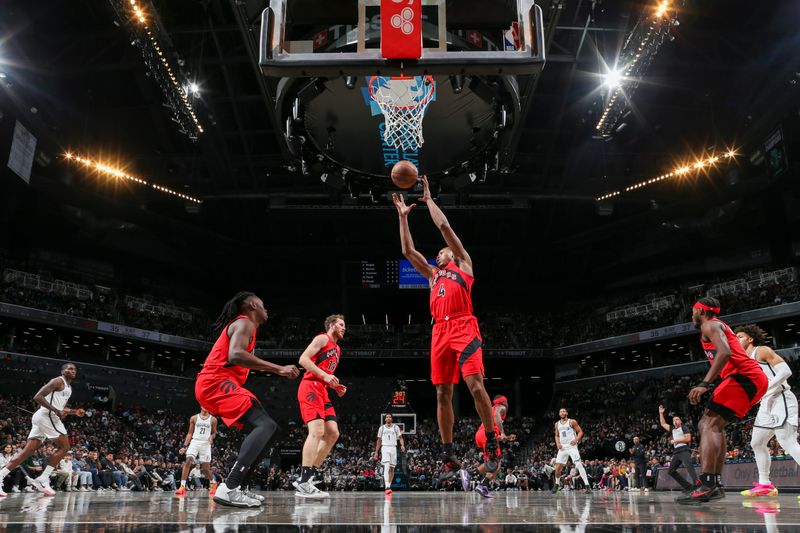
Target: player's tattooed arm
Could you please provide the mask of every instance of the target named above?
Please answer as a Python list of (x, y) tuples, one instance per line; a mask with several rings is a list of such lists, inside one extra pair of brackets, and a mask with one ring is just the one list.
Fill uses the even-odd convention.
[(69, 414), (71, 414), (72, 410), (66, 408), (60, 411), (47, 401), (47, 396), (56, 391), (60, 391), (64, 389), (64, 382), (60, 377), (53, 379), (42, 387), (36, 394), (33, 399), (39, 405), (51, 411), (61, 418)]
[(231, 364), (254, 370), (272, 373), (290, 378), (296, 378), (299, 374), (299, 370), (293, 365), (281, 366), (261, 359), (247, 350), (250, 341), (255, 333), (255, 326), (250, 320), (238, 320), (229, 326), (230, 344), (228, 355), (228, 359)]

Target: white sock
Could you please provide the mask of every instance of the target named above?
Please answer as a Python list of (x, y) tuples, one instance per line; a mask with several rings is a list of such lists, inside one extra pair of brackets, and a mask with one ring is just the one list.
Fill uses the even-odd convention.
[(186, 480), (181, 480), (180, 484), (181, 488), (185, 488), (186, 484)]
[(0, 468), (0, 479), (2, 479), (9, 474), (10, 471), (5, 467), (4, 466), (1, 470)]
[(589, 484), (587, 474), (585, 469), (582, 463), (582, 461), (578, 461), (575, 465), (584, 483), (586, 488), (589, 488)]
[(773, 430), (762, 428), (754, 427), (752, 432), (751, 441), (751, 446), (753, 450), (757, 466), (759, 479), (759, 484), (770, 484), (769, 474), (770, 472), (771, 457), (767, 445), (774, 433)]
[(43, 472), (39, 478), (46, 479), (44, 480), (49, 479), (50, 476), (54, 470), (54, 467), (53, 467), (49, 465), (47, 466), (46, 466)]
[(389, 489), (390, 485), (390, 466), (387, 462), (387, 464), (384, 464), (384, 474), (385, 488)]

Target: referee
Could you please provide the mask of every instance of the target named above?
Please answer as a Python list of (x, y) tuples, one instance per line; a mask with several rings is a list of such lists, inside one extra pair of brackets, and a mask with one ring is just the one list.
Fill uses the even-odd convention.
[[(664, 405), (659, 405), (659, 412), (660, 424), (666, 431), (671, 432), (671, 437), (670, 442), (675, 446), (668, 473), (682, 488), (685, 494), (692, 491), (697, 482), (697, 475), (694, 469), (691, 458), (691, 434), (688, 429), (683, 427), (681, 418), (677, 416), (673, 416), (673, 423), (671, 427), (664, 418), (665, 409)], [(691, 484), (677, 471), (678, 467), (682, 464), (685, 466), (692, 480)]]

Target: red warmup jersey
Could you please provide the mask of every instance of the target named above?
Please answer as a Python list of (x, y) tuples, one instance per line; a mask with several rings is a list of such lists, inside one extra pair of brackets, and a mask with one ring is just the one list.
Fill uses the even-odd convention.
[[(748, 374), (761, 371), (760, 365), (755, 360), (750, 358), (745, 352), (736, 336), (727, 324), (716, 318), (711, 319), (718, 322), (724, 326), (727, 341), (730, 346), (731, 354), (728, 361), (720, 373), (720, 378), (724, 379), (732, 374)], [(708, 341), (701, 334), (701, 339), (702, 347), (710, 363), (713, 364), (716, 353), (716, 348), (712, 342)]]
[(437, 321), (472, 315), (473, 311), (471, 296), (471, 289), (475, 279), (456, 266), (456, 262), (452, 261), (443, 269), (437, 269), (434, 273), (431, 281), (430, 304), (431, 315)]
[[(204, 363), (203, 368), (197, 376), (205, 376), (223, 379), (229, 379), (239, 386), (243, 385), (249, 374), (249, 369), (231, 364), (228, 359), (230, 344), (230, 339), (227, 332), (230, 325), (237, 320), (244, 319), (249, 321), (249, 318), (243, 315), (239, 315), (223, 328), (217, 340), (213, 346), (210, 353)], [(254, 349), (256, 341), (256, 332), (255, 330), (253, 336), (248, 345), (247, 351), (252, 353)]]
[[(339, 361), (341, 349), (325, 332), (320, 335), (326, 335), (328, 341), (324, 347), (311, 358), (312, 362), (325, 372), (329, 374), (334, 374)], [(322, 382), (323, 380), (312, 373), (306, 370), (302, 380), (310, 380)]]

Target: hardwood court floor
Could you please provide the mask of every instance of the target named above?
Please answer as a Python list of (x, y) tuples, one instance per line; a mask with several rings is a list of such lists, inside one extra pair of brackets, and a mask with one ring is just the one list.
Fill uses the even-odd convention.
[(365, 531), (387, 533), (434, 531), (503, 531), (603, 532), (608, 531), (648, 532), (672, 532), (723, 531), (727, 533), (765, 531), (769, 533), (800, 531), (800, 504), (795, 494), (786, 494), (771, 500), (746, 501), (737, 494), (701, 507), (678, 506), (670, 493), (583, 493), (501, 492), (487, 500), (474, 493), (399, 492), (388, 497), (378, 492), (332, 493), (328, 501), (310, 501), (297, 498), (290, 492), (265, 492), (266, 502), (259, 510), (241, 510), (218, 506), (202, 491), (180, 498), (168, 493), (105, 492), (101, 493), (58, 493), (54, 498), (36, 494), (11, 494), (0, 501), (0, 531), (18, 531), (42, 533), (162, 531), (210, 532), (301, 531)]

